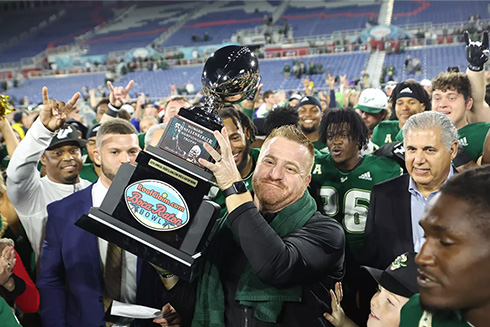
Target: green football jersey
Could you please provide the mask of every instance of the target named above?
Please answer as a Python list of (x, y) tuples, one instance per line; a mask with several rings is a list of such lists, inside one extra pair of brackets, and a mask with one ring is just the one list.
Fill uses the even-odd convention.
[(329, 154), (320, 154), (316, 151), (315, 162), (312, 172), (312, 180), (310, 184), (310, 191), (317, 202), (319, 210), (324, 214), (333, 217), (342, 224), (346, 234), (346, 241), (356, 261), (360, 262), (361, 249), (364, 239), (364, 233), (369, 205), (371, 191), (374, 185), (381, 182), (401, 175), (403, 171), (397, 163), (389, 159), (372, 155), (366, 155), (361, 164), (351, 171), (347, 172), (337, 169), (332, 158)]
[(472, 159), (476, 162), (483, 152), (483, 147), (486, 135), (490, 127), (490, 123), (480, 122), (466, 125), (458, 130), (458, 143)]
[[(479, 122), (466, 125), (458, 130), (458, 142), (459, 146), (463, 148), (466, 154), (476, 163), (481, 156), (483, 152), (483, 147), (484, 143), (487, 133), (490, 128), (490, 123), (483, 122)], [(395, 141), (403, 141), (403, 136), (401, 132), (396, 136)]]
[(315, 149), (321, 152), (325, 153), (329, 153), (328, 147), (323, 143), (322, 143), (319, 141), (314, 141), (313, 144)]
[[(247, 190), (251, 191), (253, 190), (252, 185), (252, 179), (258, 157), (260, 153), (260, 149), (258, 148), (251, 148), (250, 150), (250, 154), (253, 164), (251, 171), (248, 176), (243, 179), (244, 182), (246, 186)], [(222, 192), (218, 191), (216, 195), (212, 200), (213, 201), (220, 205), (221, 209), (220, 211), (219, 218), (221, 218), (226, 214), (227, 210), (225, 201), (225, 197), (224, 197)]]
[(410, 298), (410, 299), (401, 309), (400, 327), (471, 327), (461, 316), (459, 312), (455, 314), (452, 319), (442, 319), (434, 316), (426, 311), (422, 310), (419, 299), (421, 294), (416, 294)]
[(387, 143), (394, 142), (396, 137), (400, 130), (399, 125), (399, 120), (394, 120), (392, 121), (382, 121), (374, 128), (372, 136), (372, 142), (379, 147)]
[(80, 172), (80, 178), (93, 182), (97, 180), (99, 178), (98, 177), (94, 169), (94, 163), (84, 163), (83, 166), (82, 170)]

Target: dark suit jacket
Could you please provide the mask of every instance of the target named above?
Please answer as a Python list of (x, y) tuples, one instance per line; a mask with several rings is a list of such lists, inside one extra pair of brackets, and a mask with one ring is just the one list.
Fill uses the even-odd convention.
[[(105, 326), (102, 287), (103, 280), (98, 245), (96, 236), (74, 225), (80, 217), (88, 212), (92, 205), (92, 185), (48, 206), (48, 219), (46, 229), (46, 235), (41, 254), (41, 267), (37, 285), (41, 296), (41, 304), (40, 308), (43, 325), (52, 327), (59, 326)], [(150, 265), (138, 258), (137, 273), (137, 303), (159, 309), (167, 302), (166, 298), (167, 294), (158, 275)], [(135, 326), (154, 325), (150, 320), (136, 322)]]
[(365, 265), (385, 270), (397, 256), (405, 252), (414, 250), (413, 243), (411, 216), (411, 196), (408, 189), (410, 175), (405, 174), (404, 175), (375, 185), (372, 189), (367, 221), (365, 231)]

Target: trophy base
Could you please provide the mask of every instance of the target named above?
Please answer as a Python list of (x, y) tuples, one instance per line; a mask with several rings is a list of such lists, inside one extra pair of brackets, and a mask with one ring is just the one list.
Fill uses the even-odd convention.
[[(204, 200), (201, 204), (195, 218), (190, 223), (190, 227), (180, 249), (175, 248), (156, 238), (105, 213), (97, 208), (91, 208), (88, 214), (81, 217), (76, 223), (76, 225), (99, 237), (111, 242), (143, 259), (169, 271), (188, 281), (192, 279), (194, 270), (201, 257), (206, 244), (194, 244), (201, 240), (210, 238), (216, 217), (219, 211), (219, 207), (216, 203)], [(186, 252), (181, 248), (198, 249), (195, 253)], [(200, 216), (205, 219), (199, 219)]]

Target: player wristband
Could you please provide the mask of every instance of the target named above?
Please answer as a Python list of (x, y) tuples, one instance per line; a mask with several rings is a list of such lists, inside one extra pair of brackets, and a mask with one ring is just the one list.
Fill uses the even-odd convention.
[(106, 112), (107, 115), (113, 117), (117, 117), (117, 115), (121, 107), (118, 108), (114, 106), (110, 103), (108, 104), (108, 108)]
[(479, 72), (483, 70), (484, 69), (484, 65), (478, 66), (473, 65), (469, 64), (468, 67), (471, 71)]

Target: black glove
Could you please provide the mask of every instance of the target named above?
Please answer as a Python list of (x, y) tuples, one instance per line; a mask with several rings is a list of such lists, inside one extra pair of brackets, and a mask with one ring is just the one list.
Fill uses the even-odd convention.
[(465, 31), (463, 37), (464, 35), (464, 40), (466, 44), (466, 57), (469, 64), (468, 67), (470, 70), (478, 72), (483, 70), (485, 62), (487, 62), (489, 53), (489, 46), (488, 31), (484, 31), (482, 35), (482, 42), (473, 42), (470, 40), (468, 31)]

